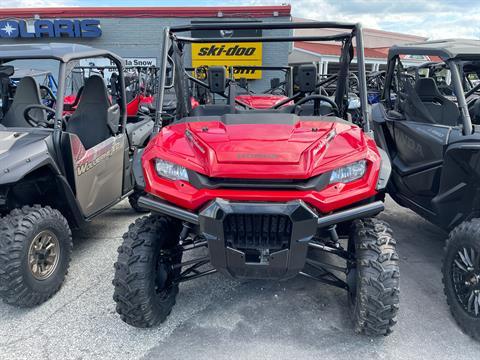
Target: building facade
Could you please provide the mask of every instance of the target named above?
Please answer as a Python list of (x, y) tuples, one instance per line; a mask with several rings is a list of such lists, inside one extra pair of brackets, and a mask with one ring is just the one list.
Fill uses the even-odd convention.
[[(98, 8), (76, 8), (0, 9), (0, 43), (73, 42), (109, 50), (123, 57), (127, 65), (140, 66), (152, 66), (159, 65), (163, 36), (163, 28), (200, 22), (260, 21), (265, 22), (291, 21), (291, 7), (287, 6), (201, 7), (159, 7), (137, 8), (108, 7)], [(254, 63), (240, 59), (240, 65), (288, 66), (289, 44), (264, 43), (255, 45), (256, 54)], [(257, 72), (256, 76), (250, 76), (258, 89), (268, 88), (272, 74)], [(187, 67), (192, 65), (192, 53), (194, 58), (198, 55), (189, 48), (185, 53)], [(289, 30), (276, 30), (274, 34), (278, 36), (288, 34)], [(269, 31), (263, 31), (264, 36), (270, 36)], [(194, 61), (197, 66), (200, 60)]]

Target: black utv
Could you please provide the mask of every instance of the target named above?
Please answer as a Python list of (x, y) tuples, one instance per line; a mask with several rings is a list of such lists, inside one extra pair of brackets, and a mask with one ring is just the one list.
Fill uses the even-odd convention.
[[(132, 169), (133, 159), (138, 149), (147, 144), (153, 125), (152, 118), (144, 117), (127, 120), (122, 58), (110, 52), (80, 45), (60, 44), (37, 44), (33, 45), (0, 45), (1, 116), (0, 121), (0, 297), (8, 304), (26, 307), (42, 303), (58, 291), (66, 275), (72, 249), (71, 228), (79, 227), (128, 196), (135, 195), (135, 185)], [(87, 58), (107, 58), (118, 68), (118, 87), (114, 97), (108, 92), (105, 79), (96, 74), (86, 78), (76, 78), (73, 69)], [(15, 82), (15, 69), (38, 61), (43, 66), (58, 68), (58, 88), (56, 93), (42, 91), (33, 77), (26, 76)], [(47, 100), (42, 94), (49, 94)]]
[[(445, 293), (453, 316), (465, 332), (475, 338), (480, 339), (480, 116), (479, 84), (473, 85), (480, 73), (480, 40), (444, 40), (394, 47), (389, 50), (387, 71), (382, 101), (372, 107), (376, 143), (389, 154), (392, 166), (392, 173), (387, 189), (393, 199), (401, 205), (410, 208), (426, 219), (449, 232), (443, 263), (443, 278)], [(438, 57), (444, 64), (444, 73), (441, 78), (443, 83), (438, 84), (438, 77), (419, 76), (413, 77), (407, 73), (402, 64), (403, 55)], [(451, 88), (450, 96), (439, 90), (439, 86)]]

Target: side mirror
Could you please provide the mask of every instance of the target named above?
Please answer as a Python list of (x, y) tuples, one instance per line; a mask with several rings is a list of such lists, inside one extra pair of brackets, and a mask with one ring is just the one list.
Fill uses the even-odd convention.
[(317, 70), (316, 65), (310, 64), (299, 65), (297, 77), (297, 82), (299, 86), (299, 92), (305, 93), (314, 92), (316, 89), (317, 74)]
[(208, 68), (207, 72), (207, 76), (209, 87), (211, 92), (219, 94), (221, 93), (225, 93), (226, 85), (226, 70), (224, 66), (213, 66)]

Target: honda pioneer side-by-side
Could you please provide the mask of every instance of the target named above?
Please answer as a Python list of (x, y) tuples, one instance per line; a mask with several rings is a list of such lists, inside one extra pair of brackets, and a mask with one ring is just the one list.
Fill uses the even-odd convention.
[[(1, 115), (0, 120), (0, 298), (8, 304), (26, 307), (43, 303), (59, 290), (67, 272), (72, 248), (71, 228), (80, 227), (127, 196), (135, 194), (135, 185), (132, 168), (133, 159), (138, 150), (146, 145), (153, 129), (153, 119), (149, 117), (135, 118), (131, 123), (127, 117), (122, 59), (110, 52), (81, 45), (53, 44), (9, 45), (0, 46)], [(81, 59), (106, 58), (117, 66), (119, 89), (114, 96), (108, 93), (104, 79), (97, 75), (75, 80), (71, 71)], [(48, 107), (34, 77), (26, 75), (13, 82), (18, 77), (15, 68), (35, 64), (36, 60), (59, 68), (56, 93), (48, 92)], [(73, 105), (64, 103), (65, 98), (72, 95), (73, 82), (80, 84)]]
[[(480, 73), (480, 41), (468, 40), (441, 40), (394, 47), (389, 50), (389, 58), (382, 101), (373, 107), (372, 114), (377, 144), (389, 154), (392, 166), (392, 175), (387, 188), (393, 199), (400, 204), (411, 209), (426, 219), (449, 232), (442, 267), (445, 294), (453, 316), (464, 331), (476, 339), (480, 339), (480, 124), (479, 84), (472, 83)], [(430, 70), (421, 74), (417, 71), (412, 75), (408, 68), (404, 68), (401, 60), (403, 55), (439, 57), (444, 62), (421, 67)]]
[[(139, 198), (139, 204), (153, 212), (131, 224), (119, 249), (118, 260), (115, 265), (114, 296), (122, 320), (135, 327), (150, 327), (163, 322), (172, 310), (181, 283), (217, 272), (239, 279), (287, 279), (300, 275), (347, 290), (355, 331), (371, 335), (388, 335), (394, 326), (399, 302), (399, 272), (395, 241), (388, 224), (373, 217), (384, 209), (383, 192), (390, 174), (390, 160), (369, 135), (362, 29), (359, 24), (311, 22), (305, 23), (251, 23), (194, 24), (166, 29), (160, 74), (165, 73), (169, 53), (174, 61), (174, 87), (177, 97), (176, 111), (172, 122), (162, 128), (159, 123), (165, 77), (160, 77), (160, 88), (154, 136), (142, 153), (141, 167), (133, 166), (138, 185), (143, 184), (146, 195)], [(210, 66), (203, 81), (185, 71), (184, 57), (191, 44), (196, 42), (217, 43), (262, 42), (264, 47), (276, 42), (313, 41), (332, 41), (341, 44), (341, 63), (334, 97), (328, 97), (322, 87), (330, 78), (319, 81), (314, 63), (300, 66), (297, 76), (298, 91), (271, 107), (259, 109), (239, 100), (236, 93), (238, 86), (223, 66)], [(348, 111), (350, 66), (354, 56), (355, 41), (360, 95), (365, 130), (354, 124)], [(263, 29), (263, 37), (193, 38), (182, 34), (195, 30), (212, 33), (234, 29)], [(191, 105), (190, 81), (225, 99), (223, 103)], [(291, 36), (291, 30), (333, 28), (337, 33), (327, 36)], [(197, 256), (196, 248), (207, 248), (208, 255)], [(187, 260), (182, 258), (185, 253), (192, 254)]]

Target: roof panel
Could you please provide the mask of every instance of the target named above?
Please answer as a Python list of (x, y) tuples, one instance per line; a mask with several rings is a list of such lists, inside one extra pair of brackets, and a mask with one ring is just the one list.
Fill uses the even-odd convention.
[(13, 59), (52, 59), (64, 62), (67, 62), (73, 59), (106, 56), (121, 61), (121, 59), (116, 55), (108, 51), (98, 49), (85, 45), (65, 43), (36, 43), (34, 44), (12, 44), (0, 45), (0, 60)]
[[(294, 46), (298, 49), (302, 49), (319, 55), (317, 56), (325, 55), (329, 55), (340, 56), (341, 50), (341, 45), (333, 44), (322, 43), (304, 42), (296, 41)], [(386, 59), (387, 56), (386, 53), (381, 51), (381, 50), (369, 48), (364, 48), (365, 58), (371, 58)]]
[(392, 47), (389, 52), (389, 58), (401, 54), (405, 55), (409, 54), (414, 55), (438, 56), (444, 60), (459, 58), (465, 58), (480, 57), (480, 40), (460, 39), (446, 39), (444, 40), (436, 40), (398, 46)]

